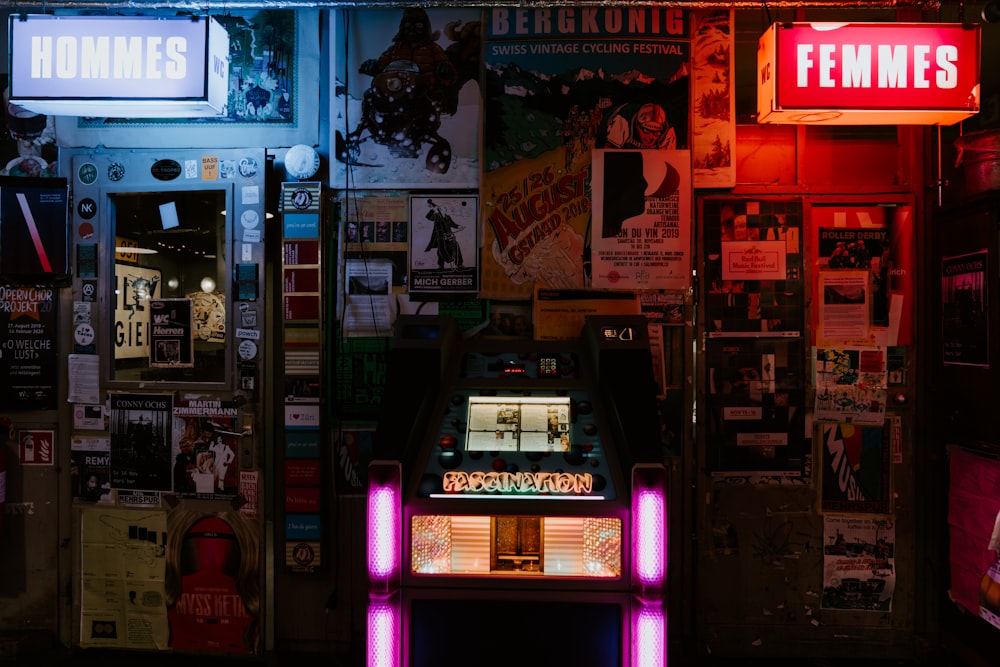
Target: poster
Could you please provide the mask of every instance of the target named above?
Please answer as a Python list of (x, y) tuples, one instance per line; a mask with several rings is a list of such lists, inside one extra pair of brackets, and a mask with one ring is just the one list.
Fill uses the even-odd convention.
[(544, 289), (537, 286), (532, 303), (533, 308), (532, 319), (534, 327), (533, 338), (537, 340), (580, 340), (587, 317), (601, 315), (641, 315), (641, 307), (638, 294), (630, 291), (570, 290)]
[(804, 369), (804, 354), (801, 339), (711, 339), (706, 342), (706, 362), (708, 366), (708, 406), (707, 447), (708, 465), (714, 478), (749, 479), (755, 483), (776, 484), (791, 483), (803, 480), (810, 457), (811, 441), (806, 432)]
[(6, 380), (0, 388), (0, 401), (7, 410), (52, 410), (56, 409), (58, 365), (57, 345), (58, 303), (58, 289), (40, 286), (1, 285), (0, 293), (0, 373)]
[(194, 340), (193, 331), (193, 314), (192, 301), (188, 299), (151, 299), (149, 303), (150, 313), (150, 367), (165, 368), (194, 368), (193, 349)]
[(60, 122), (56, 128), (57, 143), (64, 146), (87, 146), (168, 148), (180, 145), (225, 148), (239, 148), (247, 146), (292, 146), (296, 144), (318, 145), (319, 112), (315, 86), (320, 77), (319, 10), (264, 9), (209, 12), (228, 32), (230, 41), (229, 92), (225, 112), (217, 117), (178, 119), (75, 117), (72, 122)]
[(849, 424), (822, 424), (821, 511), (828, 512), (887, 515), (891, 513), (890, 455), (891, 451), (890, 432), (890, 421), (882, 426), (868, 426)]
[(948, 495), (949, 552), (948, 559), (950, 572), (948, 596), (959, 605), (1000, 628), (1000, 601), (996, 597), (996, 588), (989, 583), (1000, 575), (996, 570), (998, 551), (996, 547), (997, 518), (1000, 513), (1000, 463), (992, 452), (979, 453), (953, 445), (948, 447), (949, 470)]
[(125, 393), (110, 393), (110, 446), (111, 488), (127, 490), (162, 491), (171, 491), (171, 449), (173, 396), (168, 394)]
[(969, 254), (942, 258), (941, 282), (942, 308), (942, 357), (944, 365), (963, 365), (989, 367), (989, 336), (988, 253), (985, 249)]
[[(824, 331), (823, 322), (817, 322), (815, 329), (817, 344), (883, 345), (887, 346), (904, 345), (911, 341), (913, 317), (912, 209), (909, 205), (889, 204), (815, 204), (809, 209), (815, 255), (814, 268), (817, 275), (826, 276), (843, 272), (860, 272), (865, 278), (864, 294), (868, 329), (860, 338), (848, 332)], [(819, 285), (814, 283), (813, 303), (822, 303), (824, 294)]]
[(342, 286), (337, 293), (337, 311), (342, 333), (349, 336), (389, 335), (400, 308), (407, 300), (407, 291), (411, 282), (410, 271), (409, 240), (411, 231), (409, 197), (374, 191), (354, 192), (339, 201), (339, 217), (342, 260), (339, 264), (339, 279)]
[(261, 608), (263, 603), (260, 566), (260, 532), (256, 523), (235, 510), (215, 513), (203, 512), (180, 504), (169, 512), (167, 523), (165, 582), (165, 603), (170, 633), (169, 647), (173, 649), (238, 654), (257, 654), (262, 648)]
[(569, 290), (590, 287), (591, 273), (585, 254), (597, 232), (591, 228), (591, 149), (688, 149), (690, 46), (686, 13), (679, 9), (644, 7), (602, 7), (586, 11), (571, 8), (545, 9), (490, 9), (487, 15), (484, 84), (484, 155), (481, 195), (483, 225), (481, 297), (529, 300), (536, 286)]
[(362, 496), (366, 493), (368, 478), (368, 466), (372, 461), (374, 450), (374, 425), (357, 425), (343, 425), (336, 436), (335, 487), (338, 494), (348, 496)]
[(732, 10), (721, 9), (691, 12), (692, 65), (691, 98), (692, 115), (691, 146), (694, 188), (733, 188), (736, 184), (736, 169), (733, 157), (736, 141), (736, 97), (733, 89), (734, 73), (735, 33)]
[(439, 196), (410, 196), (411, 233), (409, 294), (416, 295), (452, 294), (457, 293), (477, 294), (479, 285), (478, 256), (478, 226), (479, 216), (477, 196), (443, 195)]
[(886, 353), (882, 348), (866, 348), (832, 347), (828, 348), (816, 348), (816, 365), (814, 419), (818, 421), (829, 421), (855, 424), (882, 425), (885, 419), (887, 383)]
[(111, 492), (110, 475), (110, 439), (102, 434), (93, 436), (72, 436), (71, 441), (70, 462), (72, 494), (74, 498), (82, 501), (95, 503), (99, 502), (110, 503), (114, 501), (114, 496)]
[(334, 133), (330, 183), (336, 188), (475, 188), (479, 180), (479, 149), (481, 10), (477, 8), (426, 8), (410, 7), (406, 8), (331, 12), (333, 42), (339, 46), (331, 51), (331, 68), (335, 81), (330, 124)]
[[(8, 280), (29, 284), (39, 283), (69, 285), (68, 235), (67, 228), (69, 195), (66, 180), (61, 178), (27, 178), (15, 176), (0, 176), (0, 217), (3, 221), (0, 231), (0, 275)], [(45, 161), (38, 158), (43, 167)]]
[(389, 336), (398, 310), (392, 287), (395, 267), (390, 259), (346, 259), (343, 266), (344, 286), (339, 295), (342, 304), (342, 308), (339, 319), (344, 333), (349, 336)]
[(142, 358), (149, 359), (149, 300), (158, 297), (160, 292), (161, 271), (132, 265), (115, 261), (115, 284), (117, 288), (114, 292), (115, 324), (115, 346), (114, 357), (117, 360)]
[(598, 150), (592, 152), (593, 171), (592, 192), (594, 232), (591, 243), (592, 283), (596, 289), (687, 290), (691, 284), (692, 193), (689, 152), (676, 150)]
[(215, 499), (236, 497), (239, 486), (239, 475), (237, 458), (243, 433), (237, 426), (239, 410), (234, 403), (213, 398), (181, 400), (174, 403), (172, 409), (172, 491), (177, 496)]
[(803, 213), (801, 200), (789, 200), (708, 198), (703, 201), (704, 257), (706, 293), (705, 298), (705, 317), (709, 338), (762, 337), (798, 337), (803, 335), (804, 327), (802, 236)]
[(165, 602), (165, 546), (167, 542), (167, 513), (156, 510), (131, 510), (97, 506), (83, 510), (80, 521), (80, 646), (87, 647), (164, 650), (168, 647), (169, 632)]
[(819, 344), (845, 344), (852, 342), (863, 345), (868, 339), (870, 328), (870, 300), (868, 274), (864, 271), (848, 271), (827, 271), (819, 273), (816, 282), (820, 296), (817, 304), (820, 311), (816, 337)]
[(821, 599), (821, 609), (879, 612), (891, 612), (896, 580), (894, 551), (895, 547), (895, 524), (889, 520), (855, 517), (826, 515), (824, 521), (823, 593)]

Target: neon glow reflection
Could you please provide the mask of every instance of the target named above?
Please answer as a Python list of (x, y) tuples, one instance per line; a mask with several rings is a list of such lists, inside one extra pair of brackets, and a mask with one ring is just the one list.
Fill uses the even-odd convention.
[(390, 600), (370, 599), (367, 616), (367, 648), (366, 667), (396, 667), (399, 663), (399, 650), (397, 640), (399, 633), (399, 606)]
[(663, 667), (667, 664), (666, 645), (666, 619), (662, 604), (653, 605), (638, 605), (633, 609), (632, 624), (632, 638), (631, 667)]
[(665, 554), (666, 542), (664, 536), (666, 529), (665, 504), (662, 491), (654, 488), (640, 488), (636, 486), (633, 498), (634, 541), (633, 562), (636, 574), (643, 587), (659, 588), (663, 586), (665, 580), (666, 560)]
[(369, 491), (368, 502), (368, 570), (371, 583), (388, 583), (399, 570), (400, 552), (400, 528), (399, 497), (397, 489), (390, 482), (377, 485), (373, 483)]

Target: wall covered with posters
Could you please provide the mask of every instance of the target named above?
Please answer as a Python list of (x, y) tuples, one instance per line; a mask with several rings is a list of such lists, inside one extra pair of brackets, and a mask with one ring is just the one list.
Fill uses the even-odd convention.
[[(846, 135), (842, 145), (828, 130), (758, 127), (737, 109), (736, 58), (738, 48), (752, 62), (758, 21), (728, 11), (603, 7), (587, 11), (500, 8), (471, 13), (458, 9), (344, 11), (333, 14), (331, 33), (344, 36), (345, 48), (330, 57), (338, 91), (331, 103), (331, 225), (340, 262), (336, 298), (338, 483), (348, 494), (362, 486), (388, 341), (395, 317), (402, 313), (455, 314), (466, 334), (497, 338), (569, 339), (586, 313), (642, 313), (649, 321), (666, 448), (699, 499), (694, 553), (675, 546), (671, 581), (681, 589), (692, 574), (697, 602), (673, 600), (672, 623), (694, 633), (694, 651), (723, 655), (796, 655), (842, 634), (884, 653), (903, 650), (899, 642), (880, 648), (881, 635), (913, 627), (916, 571), (896, 555), (913, 549), (913, 504), (897, 500), (912, 489), (914, 461), (905, 454), (912, 426), (910, 407), (892, 399), (914, 387), (917, 196), (909, 192), (913, 165), (902, 165), (905, 139)], [(392, 131), (401, 118), (380, 115), (380, 80), (423, 81), (404, 107), (420, 133)], [(425, 64), (391, 65), (403, 51), (420, 52)], [(449, 232), (429, 224), (438, 209)], [(684, 420), (694, 410), (695, 430)]]
[[(910, 413), (907, 405), (889, 400), (912, 380), (913, 312), (913, 206), (907, 195), (876, 198), (871, 204), (844, 202), (836, 197), (706, 197), (701, 200), (704, 324), (704, 404), (708, 409), (698, 478), (712, 490), (701, 514), (698, 576), (699, 600), (694, 616), (707, 650), (737, 654), (751, 646), (774, 655), (794, 654), (819, 641), (828, 642), (827, 651), (848, 653), (834, 635), (848, 635), (859, 644), (877, 644), (879, 636), (913, 624), (916, 569), (899, 558), (913, 543), (914, 504), (898, 501), (912, 483), (913, 460), (903, 454)], [(887, 655), (909, 648), (889, 645), (879, 651)]]

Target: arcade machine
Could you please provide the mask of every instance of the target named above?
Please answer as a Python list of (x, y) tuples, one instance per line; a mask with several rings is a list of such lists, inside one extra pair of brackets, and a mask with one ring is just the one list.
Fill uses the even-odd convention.
[(595, 317), (588, 319), (577, 341), (524, 341), (463, 339), (451, 317), (399, 316), (394, 333), (367, 494), (369, 602), (367, 622), (367, 667), (441, 667), (477, 665), (586, 665), (590, 667), (665, 667), (667, 660), (665, 588), (668, 546), (666, 469), (663, 464), (646, 321), (640, 317)]

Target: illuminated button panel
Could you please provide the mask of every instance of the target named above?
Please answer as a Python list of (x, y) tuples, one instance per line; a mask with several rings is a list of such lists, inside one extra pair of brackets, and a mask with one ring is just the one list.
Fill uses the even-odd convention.
[(491, 354), (479, 352), (472, 352), (464, 354), (462, 366), (462, 377), (487, 379), (510, 378), (521, 380), (528, 378), (572, 379), (579, 377), (579, 362), (576, 354), (555, 352), (526, 352), (522, 353), (506, 352)]
[(534, 392), (461, 390), (451, 393), (418, 493), (421, 497), (444, 498), (500, 498), (507, 499), (540, 498), (556, 500), (612, 500), (617, 496), (607, 458), (606, 444), (595, 419), (594, 406), (588, 392), (580, 390)]

